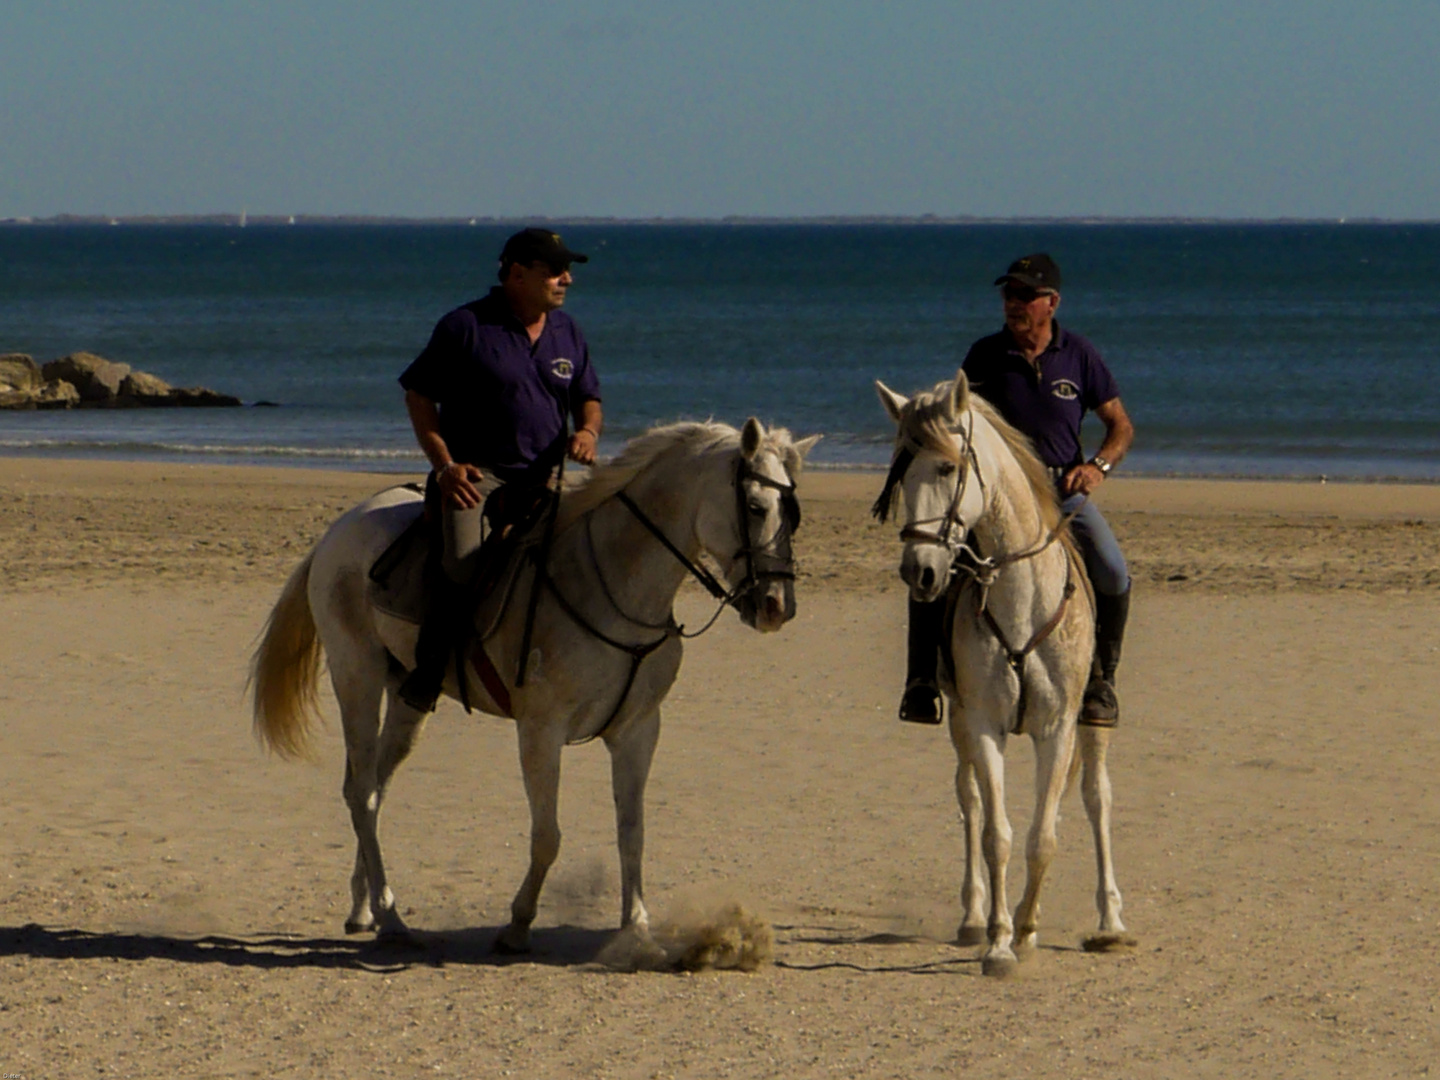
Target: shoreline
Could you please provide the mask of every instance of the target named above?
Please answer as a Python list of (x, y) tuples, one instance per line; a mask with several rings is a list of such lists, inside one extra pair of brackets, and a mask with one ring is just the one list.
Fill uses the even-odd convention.
[[(180, 454), (158, 452), (152, 456), (100, 451), (78, 454), (74, 445), (54, 449), (0, 446), (0, 461), (46, 461), (171, 467), (276, 469), (387, 476), (424, 474), (420, 451), (398, 450), (348, 452), (342, 448), (332, 453), (320, 451), (298, 455), (291, 452), (268, 455), (240, 452), (232, 454), (218, 448), (212, 452)], [(1303, 473), (1248, 473), (1147, 471), (1126, 466), (1123, 475), (1113, 479), (1153, 482), (1369, 486), (1440, 487), (1440, 476), (1413, 476), (1389, 474)], [(889, 466), (883, 462), (806, 462), (807, 474), (883, 475)]]

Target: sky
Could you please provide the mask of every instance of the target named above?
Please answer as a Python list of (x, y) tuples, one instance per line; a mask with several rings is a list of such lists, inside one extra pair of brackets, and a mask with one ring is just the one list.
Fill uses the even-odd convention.
[(675, 217), (861, 215), (1324, 217), (1440, 218), (1440, 2), (1393, 0), (1033, 0), (1017, 5), (967, 0), (745, 0), (527, 0), (523, 2), (334, 0), (8, 0), (0, 9), (0, 217), (238, 212), (428, 216)]

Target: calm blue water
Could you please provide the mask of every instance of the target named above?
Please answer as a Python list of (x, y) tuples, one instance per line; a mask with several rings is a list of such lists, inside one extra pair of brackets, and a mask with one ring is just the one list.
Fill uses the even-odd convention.
[[(1440, 225), (1338, 225), (592, 226), (565, 229), (567, 243), (590, 254), (566, 305), (586, 331), (604, 386), (608, 428), (603, 453), (656, 421), (712, 417), (738, 423), (751, 413), (801, 433), (826, 432), (814, 460), (835, 465), (877, 465), (888, 459), (890, 432), (870, 386), (875, 377), (908, 391), (952, 375), (970, 341), (999, 327), (998, 299), (989, 283), (1017, 253), (1048, 249), (1068, 275), (1061, 320), (1094, 340), (1111, 364), (1139, 433), (1126, 472), (1160, 474), (1440, 478)], [(420, 468), (395, 380), (443, 312), (486, 291), (506, 229), (482, 227), (0, 227), (0, 352), (21, 351), (43, 361), (84, 348), (181, 384), (206, 386), (280, 408), (0, 413), (0, 452), (305, 464), (412, 470)]]

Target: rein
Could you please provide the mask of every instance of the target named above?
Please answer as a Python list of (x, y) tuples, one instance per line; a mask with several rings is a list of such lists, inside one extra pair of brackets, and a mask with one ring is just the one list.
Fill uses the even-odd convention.
[(781, 491), (783, 525), (792, 533), (799, 526), (800, 514), (794, 483), (778, 482), (753, 471), (742, 456), (735, 475), (740, 532), (745, 541), (735, 557), (746, 557), (746, 576), (729, 591), (715, 575), (686, 555), (623, 489), (614, 496), (719, 603), (714, 614), (700, 630), (690, 634), (671, 615), (663, 625), (636, 619), (620, 607), (606, 581), (594, 549), (591, 528), (595, 507), (586, 515), (585, 534), (590, 561), (607, 602), (624, 621), (643, 628), (664, 632), (654, 641), (633, 645), (618, 641), (594, 626), (559, 589), (547, 568), (548, 559), (536, 559), (537, 578), (576, 625), (604, 643), (630, 656), (631, 662), (626, 682), (608, 717), (596, 732), (571, 744), (576, 746), (602, 736), (608, 731), (624, 707), (644, 660), (671, 639), (694, 639), (712, 628), (725, 608), (769, 578), (793, 580), (795, 575), (788, 565), (781, 569), (755, 567), (756, 556), (769, 556), (766, 550), (779, 540), (781, 532), (762, 545), (749, 542), (744, 484), (748, 479)]

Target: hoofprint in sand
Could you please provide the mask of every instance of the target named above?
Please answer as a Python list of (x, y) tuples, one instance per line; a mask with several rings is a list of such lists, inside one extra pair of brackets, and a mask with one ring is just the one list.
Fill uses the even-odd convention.
[[(0, 461), (0, 548), (9, 581), (0, 603), (5, 751), (0, 756), (0, 1070), (32, 1075), (327, 1075), (864, 1076), (1348, 1076), (1419, 1075), (1439, 1057), (1440, 942), (1434, 893), (1440, 753), (1432, 704), (1440, 553), (1440, 490), (1423, 488), (1109, 480), (1101, 494), (1139, 582), (1123, 688), (1127, 715), (1114, 736), (1115, 844), (1135, 953), (1091, 956), (1077, 944), (1091, 928), (1094, 872), (1078, 796), (1064, 802), (1037, 955), (1004, 985), (980, 979), (976, 952), (953, 943), (964, 852), (945, 737), (892, 719), (903, 663), (904, 595), (895, 573), (895, 537), (866, 518), (879, 476), (806, 473), (797, 619), (765, 638), (728, 619), (693, 647), (671, 697), (649, 787), (648, 900), (657, 926), (736, 904), (774, 928), (774, 962), (750, 974), (616, 974), (603, 966), (619, 899), (608, 756), (595, 746), (568, 754), (560, 821), (566, 843), (536, 918), (532, 959), (509, 963), (489, 952), (527, 858), (529, 829), (511, 725), (443, 707), (396, 785), (386, 829), (409, 920), (432, 946), (417, 958), (391, 956), (338, 933), (354, 841), (338, 789), (344, 750), (333, 702), (325, 700), (317, 768), (267, 760), (253, 743), (241, 690), (246, 657), (280, 584), (330, 520), (392, 478), (299, 472), (7, 459)], [(1017, 828), (1027, 825), (1031, 767), (1023, 749), (1010, 765)], [(681, 590), (681, 622), (711, 610), (701, 593)]]

